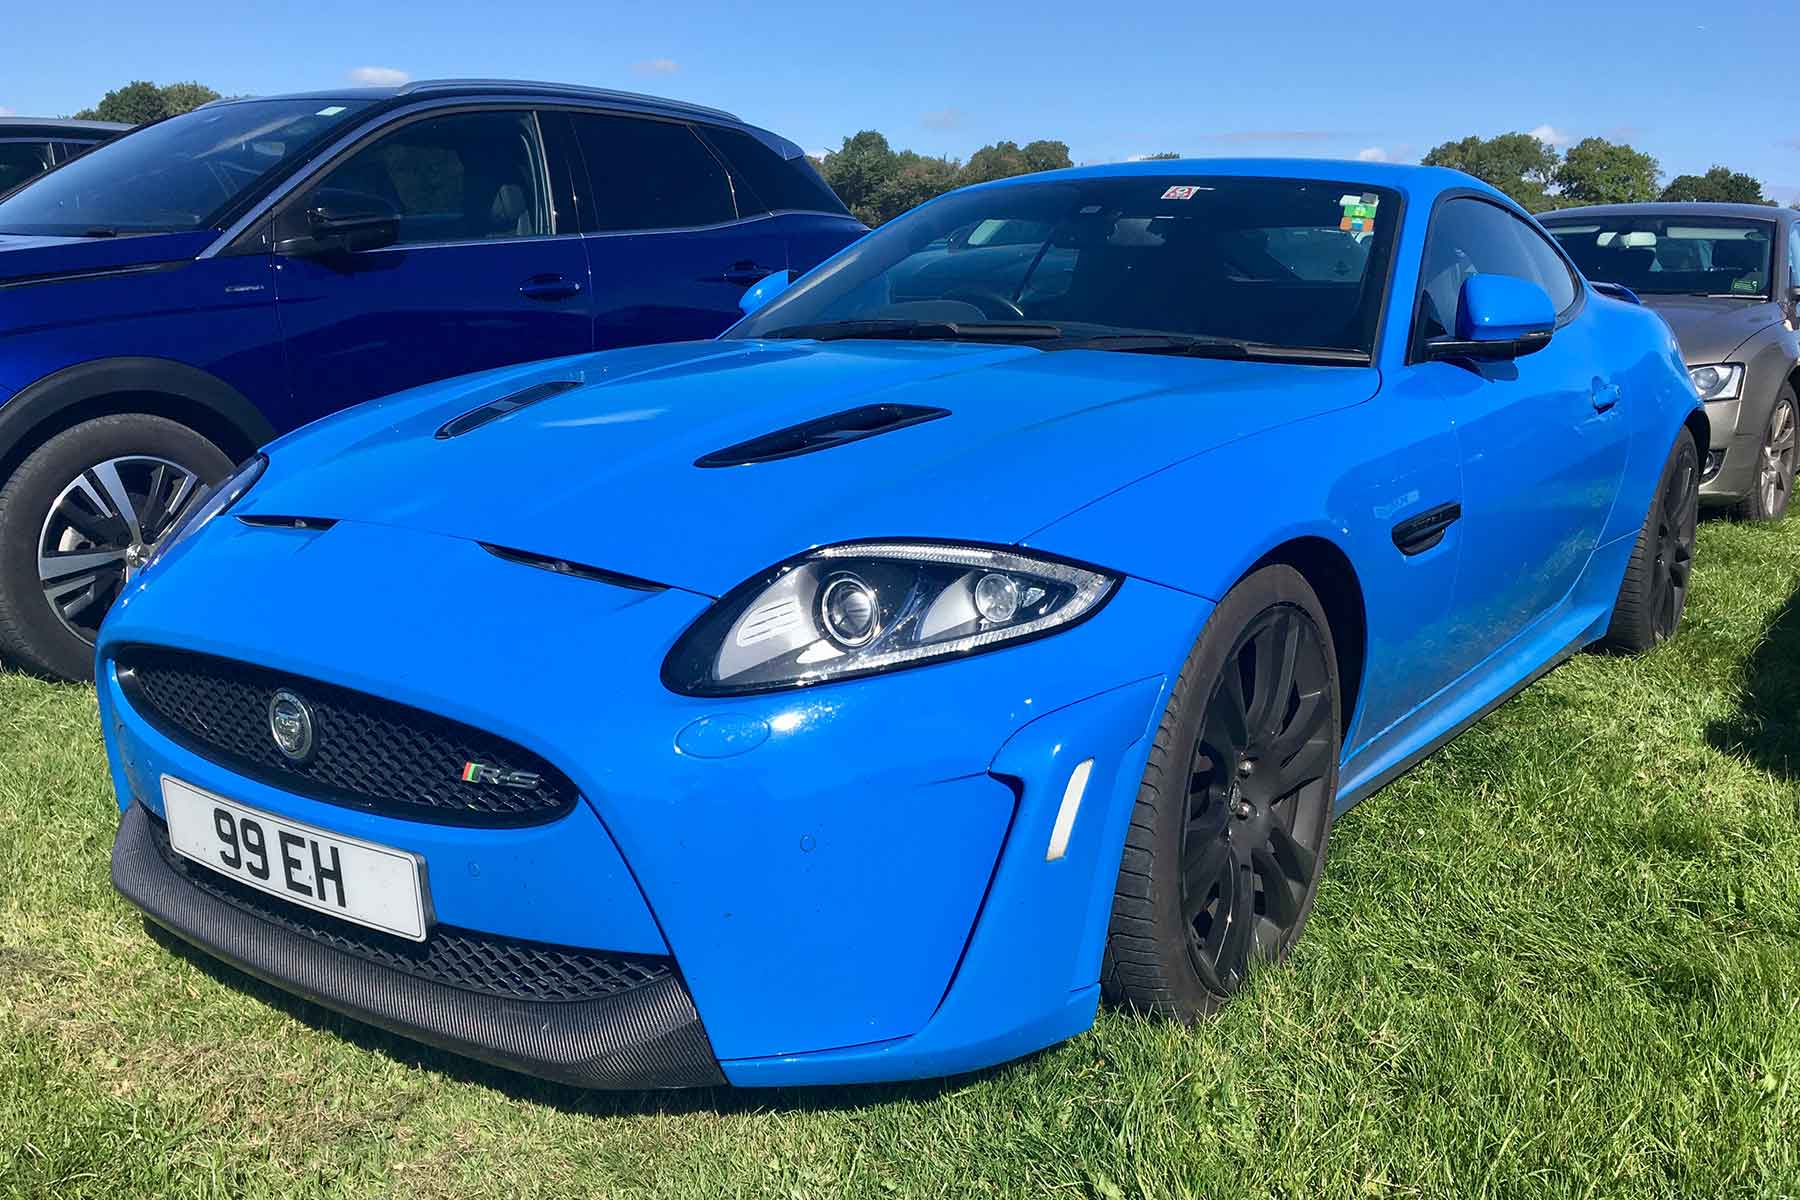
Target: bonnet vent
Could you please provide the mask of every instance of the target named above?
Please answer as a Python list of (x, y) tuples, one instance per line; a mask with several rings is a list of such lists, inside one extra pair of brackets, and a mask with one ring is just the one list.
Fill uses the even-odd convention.
[(440, 440), (450, 439), (467, 433), (516, 410), (545, 400), (582, 385), (582, 381), (565, 379), (542, 382), (507, 395), (476, 408), (450, 420), (438, 429), (435, 436)]
[(694, 465), (703, 468), (725, 467), (774, 461), (823, 450), (951, 415), (946, 409), (900, 404), (872, 404), (807, 421), (708, 454), (696, 460)]

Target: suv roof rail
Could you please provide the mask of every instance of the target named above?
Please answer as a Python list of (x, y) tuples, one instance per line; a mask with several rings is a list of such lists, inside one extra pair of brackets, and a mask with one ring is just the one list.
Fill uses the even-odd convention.
[(411, 81), (396, 88), (394, 94), (398, 96), (437, 91), (520, 89), (574, 97), (638, 104), (742, 123), (737, 115), (720, 109), (658, 96), (588, 86), (534, 81), (484, 78), (461, 78)]

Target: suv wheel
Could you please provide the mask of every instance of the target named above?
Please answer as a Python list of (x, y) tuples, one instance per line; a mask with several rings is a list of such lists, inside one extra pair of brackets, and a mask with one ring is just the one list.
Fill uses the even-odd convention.
[(90, 420), (54, 436), (30, 454), (0, 489), (0, 652), (29, 670), (70, 681), (91, 678), (96, 634), (108, 608), (165, 533), (203, 487), (220, 481), (233, 468), (230, 458), (211, 442), (176, 422), (146, 414), (121, 414)]

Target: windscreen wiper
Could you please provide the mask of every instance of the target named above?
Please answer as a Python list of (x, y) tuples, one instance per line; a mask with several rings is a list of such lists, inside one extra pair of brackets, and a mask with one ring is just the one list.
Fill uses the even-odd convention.
[(1147, 333), (1118, 333), (1072, 339), (1059, 345), (1057, 349), (1096, 349), (1114, 352), (1176, 355), (1182, 356), (1318, 363), (1333, 365), (1369, 365), (1372, 359), (1366, 351), (1333, 347), (1293, 346), (1239, 339), (1194, 335)]
[(782, 327), (761, 336), (772, 339), (807, 339), (820, 341), (862, 339), (1020, 341), (1050, 340), (1065, 336), (1064, 329), (1054, 324), (1026, 322), (962, 322), (897, 319), (864, 319), (823, 322)]

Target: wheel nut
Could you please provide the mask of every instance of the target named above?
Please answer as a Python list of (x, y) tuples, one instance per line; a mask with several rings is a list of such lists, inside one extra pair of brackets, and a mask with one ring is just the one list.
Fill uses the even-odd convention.
[(1252, 809), (1249, 803), (1240, 801), (1233, 810), (1236, 817), (1240, 819), (1248, 819), (1251, 815)]
[(1244, 759), (1239, 762), (1238, 771), (1241, 776), (1247, 776), (1253, 773), (1253, 762), (1248, 759)]

